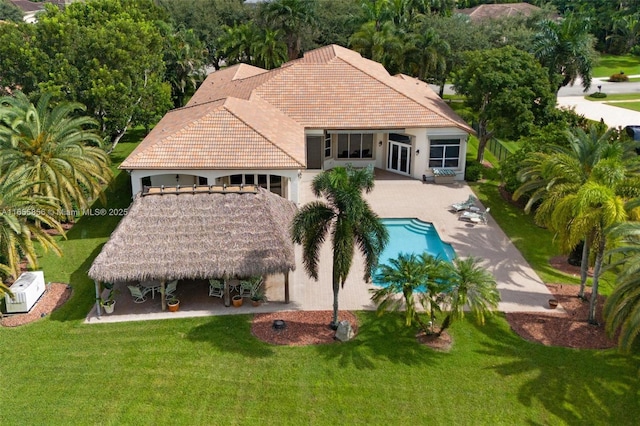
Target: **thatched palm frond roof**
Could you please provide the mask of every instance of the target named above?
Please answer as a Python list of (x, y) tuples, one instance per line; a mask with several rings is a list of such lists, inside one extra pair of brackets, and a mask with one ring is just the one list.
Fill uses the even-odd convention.
[(289, 236), (288, 230), (296, 209), (294, 203), (258, 187), (255, 192), (222, 191), (213, 193), (203, 192), (172, 194), (137, 195), (128, 212), (94, 261), (89, 271), (90, 278), (103, 282), (188, 279), (193, 278), (243, 277), (285, 272), (295, 267), (294, 248)]

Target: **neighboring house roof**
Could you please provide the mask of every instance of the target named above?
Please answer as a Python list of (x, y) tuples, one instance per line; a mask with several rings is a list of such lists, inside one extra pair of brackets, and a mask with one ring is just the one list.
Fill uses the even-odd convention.
[(26, 0), (8, 0), (12, 3), (19, 8), (25, 13), (31, 12), (35, 12), (44, 10), (44, 2), (34, 2)]
[(395, 129), (429, 127), (454, 127), (473, 134), (471, 128), (423, 82), (405, 75), (390, 76), (381, 64), (364, 58), (354, 51), (335, 45), (331, 45), (305, 53), (304, 57), (287, 63), (279, 68), (268, 71), (243, 64), (234, 66), (210, 74), (185, 107), (168, 113), (120, 167), (126, 169), (209, 168), (218, 169), (241, 168), (299, 168), (306, 166), (304, 136), (304, 129)]
[(470, 8), (457, 10), (457, 13), (468, 15), (472, 21), (477, 21), (522, 15), (529, 16), (542, 10), (541, 8), (527, 3), (504, 3), (502, 4), (485, 4)]
[(121, 221), (94, 261), (88, 273), (91, 278), (103, 282), (116, 282), (152, 280), (199, 279), (230, 277), (244, 277), (285, 272), (295, 268), (294, 247), (288, 234), (289, 226), (296, 211), (295, 204), (262, 188), (244, 187), (244, 194), (227, 187), (228, 192), (206, 192), (208, 187), (199, 187), (203, 192), (192, 193), (190, 188), (181, 188), (184, 192), (175, 195), (175, 188), (166, 189), (164, 194), (137, 195), (127, 214)]

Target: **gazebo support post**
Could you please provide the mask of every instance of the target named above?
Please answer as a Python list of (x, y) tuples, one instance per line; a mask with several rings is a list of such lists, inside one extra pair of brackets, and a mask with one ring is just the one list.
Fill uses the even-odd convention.
[(162, 310), (165, 311), (166, 309), (166, 300), (165, 283), (165, 279), (161, 280), (161, 302)]
[(95, 280), (94, 279), (96, 298), (96, 310), (97, 316), (100, 320), (101, 316), (101, 293), (100, 295), (101, 284), (99, 281)]
[(230, 305), (230, 294), (228, 281), (226, 277), (223, 278), (224, 292), (224, 303), (226, 307), (229, 307)]
[(284, 284), (285, 298), (285, 302), (286, 304), (290, 303), (289, 286), (289, 271), (286, 271), (284, 274)]

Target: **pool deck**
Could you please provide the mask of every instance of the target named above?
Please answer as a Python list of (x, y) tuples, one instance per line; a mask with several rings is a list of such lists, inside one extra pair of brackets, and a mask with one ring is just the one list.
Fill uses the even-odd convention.
[[(484, 259), (483, 264), (495, 275), (502, 300), (498, 310), (505, 312), (549, 312), (548, 299), (552, 296), (545, 285), (496, 223), (489, 215), (487, 224), (476, 225), (458, 220), (458, 215), (449, 211), (447, 206), (467, 199), (473, 192), (464, 182), (449, 184), (428, 183), (376, 169), (376, 183), (373, 191), (365, 196), (375, 212), (383, 218), (417, 218), (434, 224), (442, 240), (451, 244), (459, 257), (472, 255)], [(240, 308), (225, 307), (219, 298), (208, 297), (206, 283), (179, 283), (178, 294), (181, 300), (180, 312), (173, 313), (160, 311), (159, 297), (138, 305), (130, 304), (128, 292), (122, 291), (115, 312), (97, 319), (94, 307), (85, 320), (90, 323), (99, 323), (217, 315), (295, 310), (332, 310), (333, 297), (331, 286), (331, 275), (332, 255), (329, 241), (322, 247), (319, 268), (319, 278), (317, 282), (307, 276), (301, 262), (301, 247), (296, 247), (297, 269), (290, 274), (290, 304), (284, 304), (283, 276), (272, 276), (267, 279), (267, 296), (270, 301), (256, 308), (247, 303)], [(373, 287), (363, 281), (363, 261), (360, 255), (356, 254), (352, 268), (344, 287), (339, 294), (339, 305), (341, 310), (374, 310), (375, 306), (370, 300), (369, 289)], [(316, 199), (310, 189), (312, 179), (317, 173), (305, 171), (302, 178), (300, 206)]]

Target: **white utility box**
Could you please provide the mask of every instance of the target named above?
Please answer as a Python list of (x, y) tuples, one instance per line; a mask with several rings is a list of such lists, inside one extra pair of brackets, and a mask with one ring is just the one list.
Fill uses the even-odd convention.
[(6, 293), (5, 297), (6, 309), (7, 313), (21, 313), (28, 312), (39, 299), (45, 291), (45, 284), (43, 271), (30, 271), (22, 274), (10, 287), (13, 297)]

